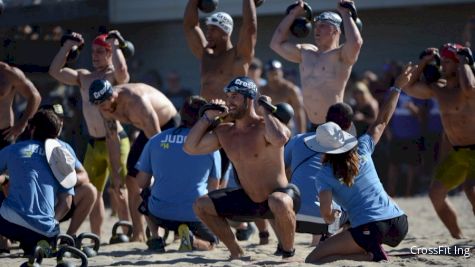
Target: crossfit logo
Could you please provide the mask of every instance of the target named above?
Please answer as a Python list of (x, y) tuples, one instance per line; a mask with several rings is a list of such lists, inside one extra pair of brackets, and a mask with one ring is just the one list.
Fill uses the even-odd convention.
[(240, 80), (241, 79), (237, 79), (233, 82), (237, 85), (251, 89), (256, 90), (257, 90), (257, 88), (256, 84), (252, 82), (248, 82)]
[(101, 98), (105, 95), (108, 90), (108, 88), (106, 87), (97, 92), (94, 92), (93, 94), (95, 99)]

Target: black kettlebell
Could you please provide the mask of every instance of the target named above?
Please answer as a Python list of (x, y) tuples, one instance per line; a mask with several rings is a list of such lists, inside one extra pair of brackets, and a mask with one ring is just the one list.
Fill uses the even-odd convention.
[(265, 1), (266, 0), (254, 0), (255, 6), (258, 7), (262, 5)]
[(439, 53), (435, 51), (425, 50), (419, 54), (419, 60), (428, 55), (434, 54), (434, 59), (430, 62), (424, 67), (423, 72), (424, 79), (427, 84), (431, 84), (438, 81), (441, 77), (441, 59)]
[(78, 42), (80, 42), (80, 44), (76, 46), (73, 46), (69, 52), (66, 60), (68, 64), (69, 63), (72, 63), (76, 61), (78, 59), (80, 52), (84, 46), (84, 44), (81, 39), (71, 34), (67, 34), (63, 35), (60, 41), (62, 47), (67, 40), (72, 40)]
[[(363, 24), (362, 22), (359, 18), (357, 12), (356, 6), (355, 6), (354, 2), (343, 2), (345, 3), (341, 3), (340, 6), (349, 10), (350, 14), (358, 29), (361, 34), (362, 31)], [(342, 31), (342, 33), (344, 33), (343, 22), (342, 22), (340, 27)]]
[(56, 241), (53, 245), (52, 252), (55, 253), (63, 246), (67, 245), (71, 246), (75, 246), (75, 239), (71, 236), (67, 234), (60, 234), (56, 237)]
[(40, 267), (44, 256), (44, 252), (42, 247), (40, 246), (36, 246), (34, 251), (33, 255), (29, 256), (28, 261), (23, 263), (23, 264), (19, 266), (23, 267)]
[(213, 12), (217, 8), (219, 1), (217, 0), (200, 0), (198, 4), (198, 7), (202, 12), (207, 13)]
[[(305, 38), (310, 32), (312, 28), (313, 11), (308, 3), (304, 2), (305, 17), (299, 17), (295, 19), (290, 28), (291, 33), (296, 37), (299, 38)], [(298, 6), (298, 3), (295, 3), (287, 7), (286, 14), (289, 14), (292, 9)]]
[(124, 57), (128, 58), (132, 57), (135, 53), (135, 48), (132, 42), (129, 41), (124, 39), (121, 34), (117, 31), (112, 31), (111, 34), (110, 32), (106, 38), (106, 39), (110, 39), (113, 38), (118, 40), (119, 46), (119, 47), (124, 55)]
[[(76, 246), (75, 247), (83, 251), (85, 253), (88, 258), (93, 257), (97, 255), (100, 247), (100, 238), (96, 235), (95, 234), (86, 232), (87, 233), (81, 233), (77, 238)], [(83, 244), (83, 240), (85, 239), (89, 239), (93, 242), (93, 246), (84, 246)]]
[(275, 106), (268, 102), (265, 98), (261, 96), (258, 100), (258, 103), (261, 105), (280, 121), (285, 124), (286, 124), (291, 120), (294, 115), (294, 111), (292, 107), (289, 104), (285, 103), (280, 103), (276, 105)]
[(83, 252), (78, 249), (74, 247), (68, 246), (64, 246), (59, 250), (56, 260), (57, 258), (57, 263), (56, 267), (73, 267), (77, 266), (74, 263), (70, 262), (64, 260), (65, 256), (65, 253), (69, 253), (74, 257), (79, 258), (81, 259), (81, 263), (80, 267), (87, 267), (88, 265), (88, 261), (87, 257)]
[[(151, 233), (150, 229), (147, 225), (146, 229), (145, 233), (146, 233), (147, 240), (150, 240), (152, 236)], [(165, 242), (169, 235), (169, 230), (166, 228), (164, 229), (165, 233), (164, 231), (164, 236), (162, 238), (164, 242)]]
[[(129, 241), (132, 236), (133, 231), (133, 227), (131, 223), (127, 221), (122, 220), (117, 222), (113, 225), (112, 231), (112, 235), (110, 239), (110, 244), (125, 243), (129, 242)], [(127, 233), (117, 233), (117, 231), (119, 226), (126, 227), (127, 229)]]

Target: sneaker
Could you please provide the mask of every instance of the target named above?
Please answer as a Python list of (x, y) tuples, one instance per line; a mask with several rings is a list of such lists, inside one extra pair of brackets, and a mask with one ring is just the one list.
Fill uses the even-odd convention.
[(185, 224), (181, 224), (178, 228), (178, 234), (180, 238), (181, 243), (180, 244), (179, 251), (183, 252), (186, 251), (192, 251), (193, 248), (191, 238), (190, 231), (187, 225)]
[(165, 243), (163, 239), (161, 238), (153, 238), (155, 239), (150, 239), (146, 242), (148, 249), (154, 252), (161, 253), (165, 252)]

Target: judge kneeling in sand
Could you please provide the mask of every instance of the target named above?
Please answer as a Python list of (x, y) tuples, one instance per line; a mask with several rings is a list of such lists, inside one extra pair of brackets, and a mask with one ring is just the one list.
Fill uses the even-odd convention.
[(343, 130), (335, 122), (328, 122), (318, 127), (316, 131), (316, 137), (305, 140), (307, 146), (317, 152), (325, 153), (322, 161), (323, 165), (315, 180), (320, 200), (320, 210), (325, 221), (329, 224), (339, 218), (340, 211), (333, 209), (332, 204), (332, 198), (348, 213), (351, 228), (333, 236), (318, 245), (307, 258), (305, 262), (320, 263), (344, 259), (381, 261), (387, 259), (386, 251), (381, 247), (382, 243), (395, 247), (406, 237), (408, 229), (407, 216), (388, 195), (382, 186), (371, 157), (375, 147), (394, 112), (399, 96), (402, 87), (406, 86), (413, 72), (413, 68), (410, 64), (395, 82), (395, 87), (391, 87), (387, 101), (383, 106), (375, 122), (369, 127), (367, 132), (358, 138)]

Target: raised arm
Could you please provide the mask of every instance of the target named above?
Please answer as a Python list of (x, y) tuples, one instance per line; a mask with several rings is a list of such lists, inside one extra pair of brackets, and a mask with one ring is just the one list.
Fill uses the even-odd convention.
[(475, 68), (473, 60), (473, 55), (470, 48), (465, 47), (461, 49), (463, 53), (459, 52), (457, 56), (459, 63), (457, 69), (457, 75), (459, 79), (460, 86), (462, 90), (467, 92), (471, 92), (475, 91)]
[(204, 50), (207, 45), (207, 42), (203, 32), (200, 27), (199, 22), (198, 8), (198, 4), (199, 0), (189, 0), (185, 9), (183, 25), (184, 27), (184, 31), (186, 40), (194, 56), (201, 60)]
[(33, 117), (37, 110), (39, 106), (41, 101), (41, 97), (37, 89), (34, 85), (24, 74), (21, 70), (15, 67), (8, 68), (8, 79), (11, 81), (14, 88), (20, 95), (26, 99), (27, 105), (21, 117), (15, 122), (14, 126), (8, 129), (3, 132), (5, 140), (11, 139), (11, 137), (15, 138), (23, 132), (27, 125), (29, 119)]
[(289, 36), (290, 28), (294, 20), (304, 12), (304, 5), (302, 0), (299, 0), (299, 5), (292, 9), (289, 13), (281, 22), (278, 26), (273, 35), (271, 41), (270, 45), (271, 49), (284, 58), (289, 61), (296, 63), (301, 63), (302, 59), (301, 54), (302, 45), (289, 42)]
[[(191, 129), (187, 137), (183, 147), (184, 151), (190, 155), (194, 155), (207, 154), (217, 150), (221, 147), (218, 136), (216, 133), (217, 129), (213, 131), (208, 131), (208, 129), (215, 121), (215, 119), (219, 116), (224, 114), (217, 110), (208, 109), (204, 114), (195, 124)], [(224, 105), (224, 101), (220, 100), (212, 100), (211, 103), (217, 104)], [(217, 128), (222, 127), (219, 124)]]
[(359, 31), (357, 27), (350, 14), (349, 10), (340, 6), (340, 2), (341, 3), (350, 1), (344, 0), (337, 0), (337, 9), (341, 15), (343, 22), (344, 31), (345, 37), (345, 42), (342, 47), (341, 52), (341, 56), (342, 60), (348, 64), (352, 65), (356, 63), (361, 48), (363, 43), (363, 40)]
[[(114, 77), (117, 84), (121, 84), (128, 83), (130, 79), (126, 62), (125, 58), (119, 46), (119, 41), (114, 38), (108, 38), (107, 41), (111, 46), (112, 50), (112, 61), (114, 69)], [(120, 37), (120, 33), (116, 30), (114, 30), (109, 32), (109, 36), (114, 36), (114, 34), (119, 35)]]
[[(54, 78), (60, 82), (69, 85), (73, 85), (80, 86), (79, 74), (78, 70), (76, 70), (63, 66), (65, 65), (68, 53), (70, 52), (73, 46), (77, 46), (82, 43), (68, 39), (61, 47), (51, 63), (49, 70), (49, 74)], [(82, 36), (76, 32), (71, 34), (75, 36), (82, 40)]]
[[(281, 147), (285, 145), (289, 139), (291, 134), (289, 128), (281, 122), (273, 115), (266, 109), (261, 105), (259, 105), (257, 110), (258, 114), (262, 114), (265, 124), (265, 133), (264, 137), (266, 141), (275, 146)], [(266, 97), (268, 103), (271, 103), (271, 99), (265, 95), (260, 97)]]
[[(430, 85), (420, 80), (422, 74), (424, 69), (427, 65), (430, 62), (434, 59), (434, 55), (426, 55), (420, 60), (419, 65), (415, 65), (410, 79), (406, 86), (403, 88), (405, 93), (413, 97), (421, 99), (428, 99), (434, 96), (433, 90)], [(438, 49), (432, 48), (427, 49), (434, 52)]]
[(382, 106), (380, 111), (374, 123), (369, 127), (367, 132), (372, 138), (375, 144), (378, 143), (395, 110), (401, 90), (401, 88), (405, 88), (411, 78), (412, 74), (414, 71), (414, 65), (408, 64), (396, 80), (395, 82), (395, 86), (390, 88), (388, 97), (385, 102)]
[(237, 49), (238, 55), (250, 62), (254, 55), (254, 50), (257, 38), (257, 26), (256, 9), (255, 5), (254, 0), (243, 0), (242, 12), (243, 16), (243, 23), (240, 29), (239, 37), (237, 45)]

